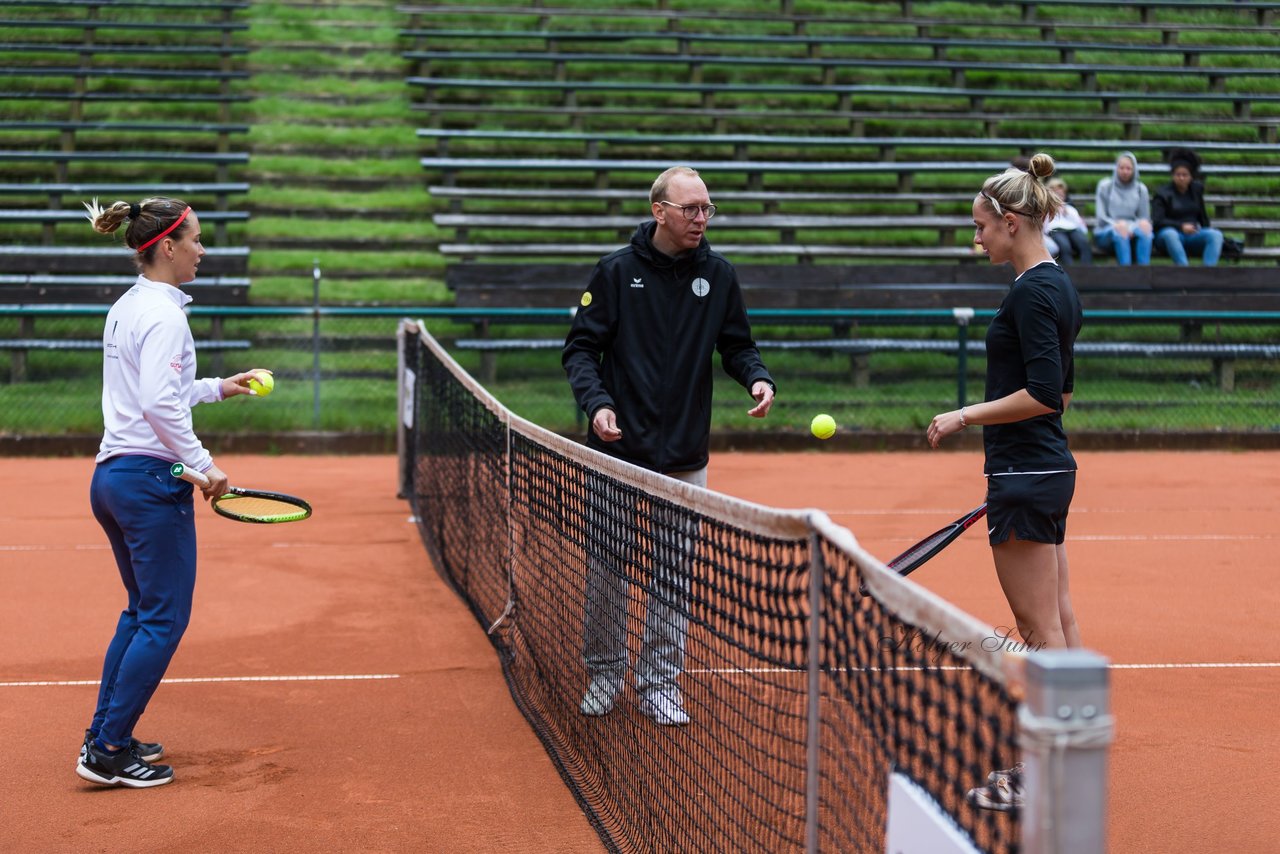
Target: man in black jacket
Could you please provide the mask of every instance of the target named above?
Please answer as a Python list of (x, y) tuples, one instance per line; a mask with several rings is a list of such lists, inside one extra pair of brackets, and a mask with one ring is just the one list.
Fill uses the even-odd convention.
[[(773, 403), (775, 386), (755, 346), (735, 269), (724, 257), (710, 249), (704, 234), (715, 207), (697, 171), (673, 166), (656, 179), (650, 193), (653, 220), (639, 225), (628, 246), (604, 257), (597, 265), (564, 344), (562, 361), (577, 401), (590, 420), (588, 446), (628, 462), (705, 488), (712, 396), (711, 356), (718, 350), (724, 370), (748, 390), (756, 402), (749, 415), (764, 418)], [(655, 514), (647, 523), (656, 550), (676, 549), (678, 569), (656, 567), (649, 584), (644, 637), (635, 675), (643, 712), (664, 726), (689, 723), (677, 682), (683, 667), (689, 584), (688, 539), (694, 534)], [(590, 681), (580, 708), (584, 715), (608, 714), (622, 686), (628, 664), (626, 646), (627, 578), (619, 557), (592, 553), (588, 558), (584, 650)]]

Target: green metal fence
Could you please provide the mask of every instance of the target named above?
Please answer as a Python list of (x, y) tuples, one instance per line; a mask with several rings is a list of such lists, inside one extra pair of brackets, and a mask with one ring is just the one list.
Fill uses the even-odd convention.
[[(393, 434), (396, 419), (394, 330), (400, 317), (422, 318), (434, 335), (451, 344), (457, 360), (521, 415), (556, 430), (575, 432), (584, 427), (559, 364), (559, 345), (571, 319), (567, 310), (368, 307), (191, 307), (189, 319), (200, 349), (199, 374), (207, 377), (260, 366), (276, 371), (277, 391), (267, 400), (236, 399), (227, 405), (196, 407), (197, 431), (231, 434), (313, 431)], [(811, 310), (751, 312), (755, 333), (781, 390), (775, 410), (765, 422), (747, 417), (747, 395), (717, 369), (716, 429), (799, 432), (816, 412), (830, 412), (845, 431), (920, 432), (936, 412), (982, 399), (985, 364), (982, 343), (991, 312)], [(1280, 434), (1280, 313), (1218, 312), (1090, 312), (1077, 351), (1077, 391), (1067, 424), (1071, 430), (1170, 433)], [(88, 435), (100, 432), (101, 329), (107, 306), (0, 306), (0, 436)], [(512, 349), (490, 350), (495, 339)]]

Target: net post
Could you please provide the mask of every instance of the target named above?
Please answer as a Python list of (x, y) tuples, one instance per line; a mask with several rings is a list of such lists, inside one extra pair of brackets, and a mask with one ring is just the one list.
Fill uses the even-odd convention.
[(806, 854), (815, 854), (819, 851), (818, 831), (821, 741), (821, 680), (822, 597), (825, 568), (822, 555), (822, 537), (814, 530), (809, 534), (810, 548), (809, 606), (807, 708), (806, 807)]
[(404, 384), (406, 361), (406, 329), (410, 321), (404, 317), (397, 325), (396, 334), (397, 366), (396, 378), (397, 390), (397, 406), (395, 420), (398, 469), (398, 498), (405, 499), (411, 494), (412, 486), (407, 472), (406, 457), (407, 450), (406, 435), (406, 427), (403, 420), (406, 402)]
[(1018, 711), (1024, 765), (1023, 851), (1027, 854), (1101, 854), (1106, 850), (1108, 749), (1112, 739), (1114, 721), (1110, 713), (1107, 659), (1087, 650), (1045, 650), (1029, 653), (1025, 668), (1025, 702)]

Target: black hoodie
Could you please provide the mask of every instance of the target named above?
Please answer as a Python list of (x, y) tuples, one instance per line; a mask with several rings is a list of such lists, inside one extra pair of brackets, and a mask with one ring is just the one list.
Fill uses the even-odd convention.
[(640, 224), (627, 246), (599, 260), (565, 341), (561, 359), (576, 399), (590, 421), (601, 407), (613, 408), (623, 438), (606, 444), (588, 427), (588, 445), (629, 462), (663, 473), (698, 470), (707, 464), (712, 402), (711, 355), (719, 350), (724, 371), (749, 390), (758, 379), (773, 383), (753, 340), (737, 275), (732, 265), (703, 239), (696, 249), (676, 259), (662, 253), (651, 243), (657, 222)]
[(1180, 193), (1171, 181), (1157, 191), (1152, 201), (1152, 218), (1153, 226), (1156, 231), (1168, 227), (1179, 229), (1183, 223), (1195, 223), (1204, 228), (1210, 227), (1210, 223), (1204, 200), (1204, 184), (1193, 179), (1186, 193)]

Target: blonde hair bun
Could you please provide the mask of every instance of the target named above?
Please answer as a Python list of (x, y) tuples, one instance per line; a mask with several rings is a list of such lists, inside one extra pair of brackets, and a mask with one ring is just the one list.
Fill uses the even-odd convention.
[(1055, 162), (1049, 154), (1041, 152), (1035, 154), (1030, 161), (1028, 171), (1038, 179), (1044, 180), (1052, 176), (1056, 168)]

